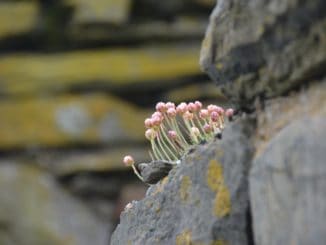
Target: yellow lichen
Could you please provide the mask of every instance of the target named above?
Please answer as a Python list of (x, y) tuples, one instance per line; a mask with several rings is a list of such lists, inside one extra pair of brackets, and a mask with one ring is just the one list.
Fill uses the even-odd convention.
[(229, 214), (231, 209), (231, 203), (230, 194), (228, 189), (224, 184), (220, 186), (220, 187), (216, 194), (216, 196), (213, 203), (213, 214), (217, 216), (218, 217), (224, 217), (224, 216)]
[(162, 192), (164, 188), (164, 187), (168, 182), (168, 176), (165, 177), (156, 185), (155, 186), (156, 189), (153, 191), (152, 195), (156, 195), (158, 193)]
[(181, 181), (180, 189), (179, 191), (180, 199), (185, 202), (188, 200), (190, 193), (191, 184), (191, 180), (189, 176), (183, 176), (182, 180)]
[(231, 203), (230, 194), (228, 188), (225, 184), (223, 174), (223, 170), (222, 165), (215, 160), (211, 160), (209, 163), (207, 171), (207, 183), (209, 187), (212, 191), (216, 192), (216, 196), (213, 202), (213, 214), (217, 216), (218, 217), (222, 217), (230, 213), (231, 209)]
[(215, 160), (211, 160), (209, 163), (207, 171), (207, 179), (206, 177), (208, 187), (213, 191), (217, 191), (218, 190), (220, 185), (224, 182), (222, 165)]
[[(146, 84), (149, 86), (157, 86), (156, 79), (165, 79), (171, 81), (179, 77), (198, 74), (199, 70), (197, 60), (198, 46), (158, 46), (154, 48), (121, 49), (71, 52), (67, 53), (28, 55), (23, 54), (0, 57), (0, 72), (2, 81), (1, 88), (3, 93), (13, 94), (22, 93), (36, 93), (42, 91), (56, 91), (68, 88), (73, 86), (86, 84), (92, 81), (101, 81), (109, 87), (117, 87), (133, 85), (143, 88)], [(140, 85), (139, 81), (143, 81)]]
[(190, 245), (192, 244), (191, 237), (192, 235), (190, 230), (186, 230), (181, 233), (182, 234), (177, 235), (176, 240), (176, 245)]

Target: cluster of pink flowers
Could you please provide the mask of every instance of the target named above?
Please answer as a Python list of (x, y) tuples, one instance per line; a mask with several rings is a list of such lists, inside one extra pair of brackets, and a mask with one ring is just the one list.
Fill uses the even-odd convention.
[(151, 142), (151, 149), (150, 153), (152, 160), (163, 160), (176, 163), (182, 156), (192, 145), (211, 140), (213, 138), (217, 135), (221, 134), (224, 128), (225, 117), (232, 119), (234, 113), (233, 109), (229, 109), (225, 110), (219, 106), (211, 104), (204, 108), (200, 101), (186, 103), (183, 102), (176, 106), (173, 102), (160, 102), (156, 104), (156, 111), (148, 118), (144, 122), (146, 130), (145, 133), (145, 137)]

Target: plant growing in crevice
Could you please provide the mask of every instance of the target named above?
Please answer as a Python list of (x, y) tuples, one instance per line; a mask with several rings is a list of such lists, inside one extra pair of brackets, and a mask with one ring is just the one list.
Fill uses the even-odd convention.
[[(229, 109), (225, 110), (221, 107), (212, 104), (204, 108), (200, 101), (187, 103), (183, 102), (176, 106), (173, 102), (160, 102), (156, 104), (156, 111), (148, 118), (144, 122), (146, 130), (145, 133), (145, 137), (150, 141), (151, 149), (149, 152), (152, 162), (159, 161), (168, 162), (172, 164), (178, 164), (182, 156), (194, 145), (212, 140), (216, 136), (220, 138), (224, 127), (226, 117), (232, 120), (234, 113), (234, 109)], [(127, 156), (123, 159), (125, 164), (132, 167), (136, 175), (142, 180), (143, 180), (137, 169), (131, 156)]]

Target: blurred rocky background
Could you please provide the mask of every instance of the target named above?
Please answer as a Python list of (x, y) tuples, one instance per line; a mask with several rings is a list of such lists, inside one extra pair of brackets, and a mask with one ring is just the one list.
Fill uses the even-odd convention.
[(147, 187), (135, 178), (131, 171), (122, 167), (121, 160), (125, 154), (132, 154), (138, 162), (149, 160), (144, 135), (143, 120), (151, 111), (155, 103), (161, 100), (178, 102), (200, 99), (204, 102), (225, 102), (225, 98), (205, 74), (201, 72), (198, 63), (200, 46), (208, 23), (208, 17), (215, 4), (214, 0), (168, 0), (164, 1), (144, 0), (34, 0), (0, 0), (0, 244), (8, 245), (69, 244), (87, 245), (92, 244), (100, 245), (109, 243), (111, 233), (119, 220), (120, 212), (129, 201), (142, 198)]

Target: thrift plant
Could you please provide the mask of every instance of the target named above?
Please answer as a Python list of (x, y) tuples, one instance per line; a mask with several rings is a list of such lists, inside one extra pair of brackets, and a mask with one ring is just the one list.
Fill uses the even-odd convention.
[[(183, 102), (176, 106), (171, 102), (166, 103), (162, 102), (157, 103), (155, 112), (148, 118), (144, 122), (146, 130), (145, 132), (145, 136), (149, 141), (151, 145), (150, 154), (152, 161), (156, 161), (161, 160), (170, 162), (172, 164), (178, 164), (182, 156), (188, 151), (191, 146), (212, 140), (216, 136), (220, 136), (224, 128), (225, 116), (231, 120), (234, 114), (234, 109), (229, 109), (225, 110), (219, 106), (211, 104), (204, 109), (201, 102), (195, 101), (187, 104)], [(141, 176), (134, 165), (134, 159), (130, 156), (125, 156), (124, 161), (125, 164), (132, 167), (136, 175), (142, 180)]]

